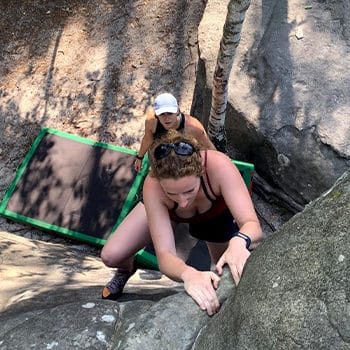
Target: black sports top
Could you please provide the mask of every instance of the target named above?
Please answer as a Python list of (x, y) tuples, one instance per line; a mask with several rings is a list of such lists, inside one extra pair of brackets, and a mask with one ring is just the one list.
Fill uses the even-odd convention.
[[(164, 127), (161, 123), (157, 117), (157, 122), (155, 131), (153, 136), (154, 138), (155, 139), (160, 137), (167, 133), (168, 130), (164, 128)], [(175, 130), (181, 131), (184, 129), (185, 125), (185, 115), (182, 113), (180, 113), (180, 123), (177, 129)]]

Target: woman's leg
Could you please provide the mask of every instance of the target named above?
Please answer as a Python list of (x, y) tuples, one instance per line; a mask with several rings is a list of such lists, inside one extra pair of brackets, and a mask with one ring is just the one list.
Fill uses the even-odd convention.
[(133, 266), (133, 258), (135, 253), (151, 242), (146, 213), (145, 208), (143, 203), (139, 202), (130, 212), (107, 241), (101, 252), (101, 258), (106, 266), (111, 267), (118, 268), (131, 271)]

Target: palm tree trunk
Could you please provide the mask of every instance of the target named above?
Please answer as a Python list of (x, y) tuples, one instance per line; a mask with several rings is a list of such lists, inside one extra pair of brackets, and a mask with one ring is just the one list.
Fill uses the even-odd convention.
[(217, 149), (226, 152), (225, 118), (228, 94), (228, 83), (237, 47), (240, 41), (240, 36), (246, 12), (250, 5), (250, 0), (230, 0), (228, 6), (228, 10), (223, 30), (223, 35), (220, 43), (220, 47), (215, 68), (213, 82), (211, 110), (208, 122), (208, 135), (213, 142)]

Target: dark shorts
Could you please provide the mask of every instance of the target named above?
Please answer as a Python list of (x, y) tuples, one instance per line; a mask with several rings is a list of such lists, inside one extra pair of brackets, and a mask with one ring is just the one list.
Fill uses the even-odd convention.
[[(209, 242), (216, 243), (224, 243), (229, 241), (233, 237), (234, 233), (239, 231), (239, 228), (231, 214), (228, 209), (221, 214), (210, 220), (198, 222), (199, 223), (189, 223), (189, 232), (191, 236), (197, 239)], [(143, 203), (142, 192), (138, 200)]]
[(234, 233), (239, 231), (239, 228), (232, 216), (229, 210), (226, 211), (213, 219), (207, 221), (203, 221), (198, 223), (189, 223), (189, 232), (191, 236), (198, 239), (209, 242), (217, 243), (221, 243), (228, 242), (232, 238)]

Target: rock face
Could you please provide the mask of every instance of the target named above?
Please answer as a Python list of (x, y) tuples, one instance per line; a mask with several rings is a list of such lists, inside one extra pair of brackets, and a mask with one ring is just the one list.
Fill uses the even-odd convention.
[[(200, 330), (209, 322), (210, 318), (185, 292), (181, 292), (163, 299), (148, 309), (147, 311), (129, 319), (124, 319), (117, 330), (113, 339), (113, 349), (126, 350), (161, 349), (165, 350), (182, 349), (189, 349), (192, 345)], [(218, 296), (221, 304), (234, 292), (233, 282), (230, 272), (225, 267), (225, 274), (221, 281), (218, 291)]]
[(304, 211), (296, 215), (265, 241), (254, 251), (248, 261), (238, 288), (234, 287), (230, 273), (226, 270), (218, 290), (219, 299), (223, 304), (221, 311), (212, 318), (208, 317), (181, 288), (166, 281), (153, 283), (135, 279), (129, 282), (124, 295), (118, 303), (100, 300), (101, 287), (107, 278), (100, 260), (84, 257), (61, 246), (45, 243), (36, 244), (15, 236), (1, 235), (2, 260), (1, 279), (7, 284), (0, 284), (0, 294), (5, 302), (0, 321), (0, 349), (46, 349), (50, 348), (71, 349), (172, 349), (216, 349), (287, 349), (350, 349), (349, 285), (350, 275), (349, 259), (350, 245), (350, 171), (347, 171), (329, 191), (307, 206)]
[[(15, 235), (0, 231), (0, 350), (55, 349), (106, 349), (115, 333), (115, 325), (128, 322), (139, 315), (146, 314), (147, 310), (157, 301), (183, 289), (181, 285), (159, 276), (141, 270), (131, 278), (125, 289), (125, 293), (119, 302), (101, 299), (102, 286), (111, 278), (113, 271), (106, 268), (101, 259), (64, 245), (31, 240)], [(146, 273), (148, 281), (144, 281)]]
[[(228, 143), (247, 156), (248, 160), (255, 164), (257, 172), (273, 186), (280, 189), (295, 203), (303, 206), (329, 188), (340, 175), (350, 167), (350, 82), (348, 72), (350, 68), (350, 35), (349, 25), (350, 7), (348, 1), (313, 1), (311, 6), (305, 6), (305, 2), (281, 0), (282, 1), (253, 1), (248, 9), (230, 78), (226, 123)], [(210, 112), (212, 80), (220, 40), (228, 1), (209, 0), (199, 30), (200, 70), (192, 113), (202, 117), (205, 125)]]
[(240, 284), (235, 293), (226, 302), (225, 306), (200, 334), (193, 349), (247, 349), (251, 350), (256, 349), (350, 349), (349, 283), (350, 279), (349, 253), (350, 249), (350, 170), (337, 181), (332, 189), (307, 206), (303, 212), (296, 215), (275, 234), (266, 239), (251, 256), (247, 264)]

